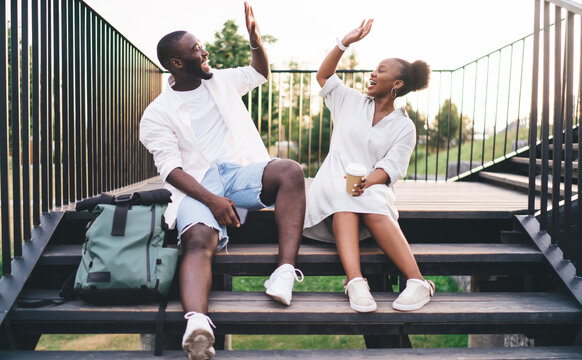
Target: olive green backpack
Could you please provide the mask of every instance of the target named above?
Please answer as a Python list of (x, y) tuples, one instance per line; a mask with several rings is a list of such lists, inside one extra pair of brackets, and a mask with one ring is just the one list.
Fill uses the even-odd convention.
[(99, 197), (85, 200), (77, 204), (77, 211), (89, 211), (96, 217), (87, 229), (85, 241), (82, 247), (82, 258), (75, 277), (73, 288), (73, 297), (78, 296), (88, 302), (102, 304), (131, 304), (161, 300), (167, 296), (174, 277), (178, 259), (178, 247), (165, 244), (165, 223), (162, 216), (170, 200), (170, 191), (163, 189), (139, 192), (129, 195), (112, 196), (103, 194)]

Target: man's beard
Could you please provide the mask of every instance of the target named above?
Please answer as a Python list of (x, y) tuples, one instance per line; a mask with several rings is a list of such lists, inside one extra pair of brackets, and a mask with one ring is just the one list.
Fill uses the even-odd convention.
[(209, 73), (205, 72), (202, 69), (199, 65), (194, 65), (187, 62), (185, 62), (185, 70), (188, 75), (193, 75), (199, 77), (200, 79), (207, 80), (211, 79), (213, 77), (213, 73)]

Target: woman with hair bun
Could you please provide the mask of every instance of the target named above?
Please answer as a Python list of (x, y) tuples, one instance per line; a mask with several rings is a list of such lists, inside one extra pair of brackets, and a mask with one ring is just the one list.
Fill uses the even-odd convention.
[[(404, 311), (416, 310), (428, 303), (435, 290), (433, 282), (424, 279), (407, 242), (397, 222), (398, 212), (394, 206), (395, 197), (392, 184), (405, 175), (416, 140), (415, 126), (404, 110), (394, 108), (394, 100), (410, 92), (428, 87), (430, 67), (423, 61), (410, 62), (395, 58), (382, 60), (370, 76), (367, 96), (353, 89), (345, 87), (335, 73), (336, 67), (346, 48), (353, 43), (363, 39), (371, 29), (373, 20), (369, 19), (343, 37), (325, 58), (318, 71), (316, 78), (322, 89), (320, 93), (325, 99), (334, 121), (334, 129), (329, 152), (311, 185), (304, 227), (304, 235), (310, 238), (336, 244), (341, 261), (347, 276), (344, 287), (352, 309), (359, 312), (375, 311), (377, 307), (360, 269), (359, 241), (372, 236), (387, 255), (407, 279), (406, 287), (392, 304), (394, 309)], [(361, 180), (346, 184), (346, 170)]]

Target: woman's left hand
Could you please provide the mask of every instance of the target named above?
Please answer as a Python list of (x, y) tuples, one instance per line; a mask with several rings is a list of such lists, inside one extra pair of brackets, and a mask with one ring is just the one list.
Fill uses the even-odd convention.
[(367, 187), (367, 177), (363, 176), (361, 180), (362, 180), (360, 184), (355, 184), (353, 187), (352, 192), (352, 196), (354, 197), (358, 197), (362, 195)]

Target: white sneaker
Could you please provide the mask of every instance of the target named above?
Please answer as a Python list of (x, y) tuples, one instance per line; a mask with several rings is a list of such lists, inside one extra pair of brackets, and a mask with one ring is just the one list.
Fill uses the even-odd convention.
[(350, 307), (354, 310), (358, 312), (371, 312), (377, 310), (377, 305), (372, 296), (370, 290), (367, 280), (361, 277), (356, 277), (349, 281), (345, 280), (344, 281), (345, 294), (349, 296)]
[(182, 346), (184, 350), (188, 355), (190, 360), (200, 360), (213, 359), (215, 355), (215, 350), (213, 346), (215, 339), (211, 326), (215, 328), (215, 327), (209, 317), (201, 313), (193, 312), (187, 312), (184, 317), (188, 320), (186, 330), (183, 336)]
[[(304, 278), (303, 273), (290, 264), (283, 264), (276, 269), (271, 275), (269, 279), (265, 281), (264, 285), (266, 289), (266, 294), (270, 296), (274, 299), (286, 305), (290, 305), (292, 297), (292, 291), (295, 281), (302, 282)], [(301, 278), (299, 278), (297, 274), (299, 274)]]
[(402, 291), (398, 297), (393, 303), (393, 308), (402, 311), (409, 311), (416, 310), (421, 308), (430, 301), (431, 296), (433, 296), (435, 291), (435, 286), (433, 282), (429, 280), (411, 279), (407, 279), (406, 288)]

